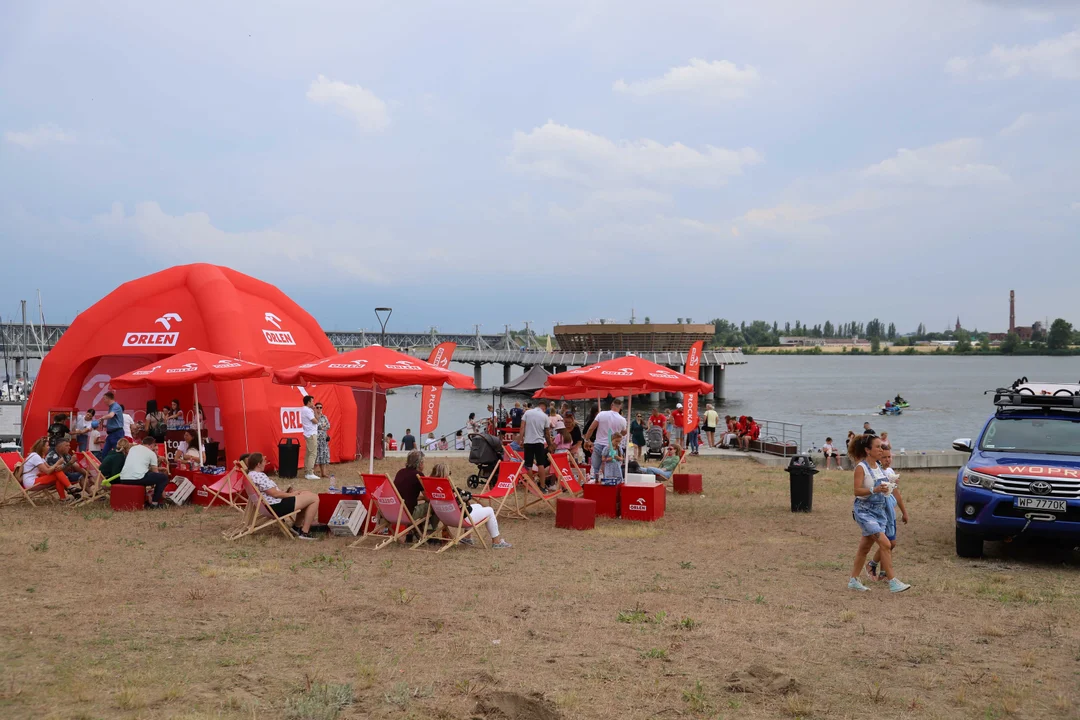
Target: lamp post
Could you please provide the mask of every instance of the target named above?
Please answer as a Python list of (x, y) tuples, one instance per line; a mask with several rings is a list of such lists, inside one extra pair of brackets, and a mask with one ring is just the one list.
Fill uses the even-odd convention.
[[(388, 307), (376, 307), (374, 311), (381, 327), (380, 338), (380, 345), (385, 346), (385, 329), (388, 321), (392, 313), (392, 308)], [(385, 318), (380, 314), (385, 313)]]

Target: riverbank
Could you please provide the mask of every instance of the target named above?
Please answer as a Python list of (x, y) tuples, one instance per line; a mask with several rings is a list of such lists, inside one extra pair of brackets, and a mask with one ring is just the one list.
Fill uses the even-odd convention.
[(743, 353), (748, 356), (773, 355), (819, 356), (824, 355), (834, 356), (841, 355), (885, 357), (898, 356), (930, 356), (1002, 358), (1015, 357), (1068, 357), (1080, 355), (1080, 348), (1071, 348), (1067, 350), (1048, 350), (1018, 349), (1011, 353), (996, 351), (987, 352), (975, 350), (964, 352), (957, 352), (954, 348), (946, 346), (928, 346), (924, 345), (883, 347), (877, 352), (872, 352), (870, 345), (864, 346), (824, 346), (789, 348), (785, 347), (769, 347), (743, 348)]

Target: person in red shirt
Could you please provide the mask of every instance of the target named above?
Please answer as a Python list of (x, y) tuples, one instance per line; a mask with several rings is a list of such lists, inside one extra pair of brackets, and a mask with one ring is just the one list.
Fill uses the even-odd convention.
[(649, 422), (651, 426), (659, 427), (662, 431), (664, 445), (668, 444), (669, 438), (666, 428), (667, 422), (667, 416), (658, 408), (654, 408), (649, 418)]
[(758, 440), (760, 433), (760, 428), (751, 416), (747, 416), (742, 424), (743, 426), (739, 436), (739, 440), (741, 447), (748, 452), (750, 442)]
[(393, 437), (392, 433), (387, 433), (385, 438), (386, 444), (386, 450), (390, 451), (394, 451), (398, 450), (398, 443)]
[(677, 441), (681, 441), (683, 437), (683, 427), (685, 420), (685, 415), (682, 404), (678, 403), (672, 412), (671, 417), (674, 428), (674, 435)]

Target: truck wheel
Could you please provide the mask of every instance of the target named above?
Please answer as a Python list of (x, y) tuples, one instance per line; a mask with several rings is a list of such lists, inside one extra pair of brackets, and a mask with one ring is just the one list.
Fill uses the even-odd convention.
[(981, 537), (964, 533), (957, 528), (955, 538), (955, 545), (957, 555), (964, 558), (980, 558), (983, 554), (983, 541)]

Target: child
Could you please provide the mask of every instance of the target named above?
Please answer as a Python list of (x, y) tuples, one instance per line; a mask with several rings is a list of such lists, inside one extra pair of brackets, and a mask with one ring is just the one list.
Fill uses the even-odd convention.
[(876, 544), (880, 550), (880, 566), (889, 581), (889, 590), (894, 593), (904, 592), (911, 587), (894, 576), (890, 543), (885, 534), (888, 521), (886, 510), (886, 497), (891, 485), (879, 464), (884, 454), (880, 438), (868, 433), (853, 438), (849, 445), (849, 456), (855, 464), (853, 488), (854, 492), (853, 517), (861, 529), (861, 537), (847, 589), (863, 592), (870, 590), (858, 579), (871, 548)]
[(462, 430), (457, 430), (455, 437), (455, 450), (463, 450), (467, 449), (466, 444), (465, 438), (463, 436)]
[(445, 436), (442, 436), (438, 442), (437, 447), (438, 450), (443, 451), (448, 450), (448, 442)]
[(619, 483), (623, 482), (622, 468), (623, 456), (621, 453), (621, 445), (623, 437), (623, 433), (617, 432), (613, 434), (609, 434), (609, 442), (601, 469), (601, 476), (604, 481), (614, 481)]
[(830, 469), (830, 460), (835, 460), (836, 467), (837, 471), (842, 469), (841, 460), (838, 452), (834, 445), (831, 437), (827, 437), (824, 445), (822, 449), (826, 464), (826, 470)]
[[(885, 529), (885, 533), (891, 545), (891, 550), (895, 550), (897, 545), (896, 538), (897, 531), (896, 518), (896, 508), (899, 507), (901, 514), (901, 519), (904, 524), (908, 524), (908, 513), (898, 486), (886, 495), (886, 513), (888, 522)], [(884, 454), (880, 463), (889, 481), (897, 484), (900, 475), (891, 468), (892, 456), (891, 449), (887, 446), (883, 446)], [(878, 574), (881, 553), (879, 548), (874, 558), (867, 565), (867, 570), (870, 577), (880, 580), (886, 579), (884, 573)]]

